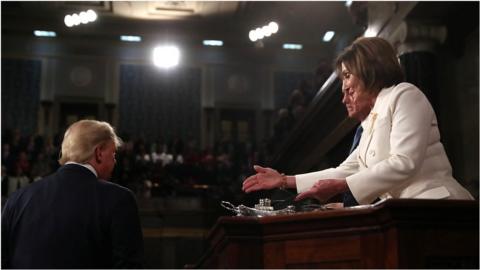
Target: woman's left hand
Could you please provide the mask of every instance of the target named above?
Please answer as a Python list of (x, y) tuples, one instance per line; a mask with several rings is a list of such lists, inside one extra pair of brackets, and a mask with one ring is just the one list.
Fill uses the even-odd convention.
[(295, 201), (302, 200), (308, 198), (312, 198), (316, 199), (321, 202), (325, 202), (329, 199), (338, 194), (345, 192), (349, 190), (346, 179), (322, 179), (317, 182), (314, 186), (307, 191), (301, 193), (296, 196)]

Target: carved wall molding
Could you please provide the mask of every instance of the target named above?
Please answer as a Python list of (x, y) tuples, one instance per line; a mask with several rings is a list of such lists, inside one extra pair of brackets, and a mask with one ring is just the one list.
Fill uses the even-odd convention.
[(428, 24), (424, 23), (408, 21), (403, 21), (397, 28), (391, 37), (390, 41), (397, 49), (399, 55), (407, 53), (422, 51), (434, 52), (437, 45), (444, 43), (447, 37), (447, 27), (443, 25)]

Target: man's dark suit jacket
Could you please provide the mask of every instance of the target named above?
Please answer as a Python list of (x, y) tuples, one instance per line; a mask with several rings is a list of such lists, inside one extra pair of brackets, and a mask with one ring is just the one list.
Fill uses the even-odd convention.
[(5, 206), (2, 215), (2, 268), (143, 268), (143, 240), (136, 201), (131, 191), (118, 185), (102, 180), (98, 180), (94, 174), (86, 168), (75, 164), (69, 164), (62, 167), (55, 173), (12, 194)]

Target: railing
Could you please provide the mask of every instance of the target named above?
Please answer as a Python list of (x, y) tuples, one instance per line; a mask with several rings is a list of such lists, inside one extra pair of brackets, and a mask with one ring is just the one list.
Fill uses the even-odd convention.
[(332, 166), (341, 161), (347, 156), (353, 134), (354, 128), (358, 122), (347, 117), (345, 106), (342, 104), (341, 83), (334, 71), (317, 93), (307, 109), (303, 118), (295, 125), (293, 129), (274, 155), (270, 163), (270, 166), (288, 174), (301, 173), (314, 170), (321, 169), (326, 166)]

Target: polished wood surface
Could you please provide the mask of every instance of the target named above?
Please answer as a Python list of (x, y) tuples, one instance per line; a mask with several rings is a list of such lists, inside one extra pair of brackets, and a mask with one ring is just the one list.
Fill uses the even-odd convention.
[(386, 201), (375, 207), (328, 210), (269, 217), (220, 217), (207, 236), (209, 247), (199, 262), (195, 267), (204, 268), (478, 268), (478, 236), (479, 214), (478, 201), (451, 201), (397, 199)]

